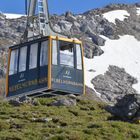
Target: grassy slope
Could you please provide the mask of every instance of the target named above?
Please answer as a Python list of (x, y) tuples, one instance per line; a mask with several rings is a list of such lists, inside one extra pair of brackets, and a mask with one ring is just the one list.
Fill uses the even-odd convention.
[(4, 78), (0, 78), (0, 97), (4, 95), (5, 87), (5, 79)]
[[(132, 124), (124, 122), (114, 121), (110, 121), (111, 114), (110, 114), (104, 110), (104, 104), (92, 100), (88, 100), (83, 98), (78, 99), (78, 103), (77, 106), (69, 107), (53, 107), (48, 105), (54, 100), (53, 98), (49, 99), (41, 99), (40, 97), (37, 107), (29, 104), (24, 104), (19, 107), (14, 107), (10, 105), (6, 102), (1, 100), (0, 103), (0, 140), (45, 140), (49, 139), (56, 140), (109, 140), (128, 140), (135, 139), (140, 140), (140, 125)], [(52, 118), (52, 120), (48, 122), (33, 122), (31, 118)]]

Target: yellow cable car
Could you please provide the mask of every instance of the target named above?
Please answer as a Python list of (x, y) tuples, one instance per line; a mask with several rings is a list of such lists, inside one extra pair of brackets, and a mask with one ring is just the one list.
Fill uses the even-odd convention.
[[(59, 36), (43, 35), (45, 36), (39, 37), (36, 39), (25, 41), (23, 43), (19, 44), (9, 47), (9, 55), (7, 72), (6, 81), (6, 97), (10, 97), (27, 95), (36, 97), (37, 96), (43, 96), (47, 94), (75, 94), (79, 95), (84, 93), (85, 89), (84, 80), (84, 76), (83, 53), (82, 42), (76, 39), (71, 39)], [(34, 0), (31, 0), (30, 7), (32, 6)], [(47, 30), (42, 28), (40, 30), (44, 32)], [(47, 0), (40, 0), (44, 2)], [(40, 23), (41, 27), (43, 23)], [(47, 29), (50, 28), (48, 25)], [(42, 16), (41, 19), (42, 21)]]

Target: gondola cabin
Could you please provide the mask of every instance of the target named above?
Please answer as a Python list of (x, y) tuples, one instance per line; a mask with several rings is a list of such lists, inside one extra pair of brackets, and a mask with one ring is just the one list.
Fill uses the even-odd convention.
[(53, 36), (44, 37), (13, 46), (9, 48), (9, 53), (8, 66), (6, 82), (6, 97), (20, 96), (24, 95), (35, 96), (40, 96), (48, 94), (53, 94), (57, 93), (60, 94), (64, 93), (67, 94), (71, 93), (74, 94), (83, 94), (85, 89), (84, 82), (84, 77), (83, 56), (83, 52), (82, 45), (81, 41)]

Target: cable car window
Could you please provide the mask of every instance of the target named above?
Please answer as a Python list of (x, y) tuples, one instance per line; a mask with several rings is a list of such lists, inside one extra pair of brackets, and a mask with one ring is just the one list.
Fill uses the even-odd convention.
[(11, 53), (10, 64), (9, 75), (12, 75), (17, 73), (18, 59), (18, 49), (14, 50), (12, 50)]
[(22, 72), (26, 70), (26, 65), (27, 51), (27, 46), (25, 47), (20, 48), (20, 52), (19, 63), (19, 72)]
[(65, 65), (70, 67), (74, 67), (74, 47), (73, 43), (66, 42), (62, 41), (61, 40), (59, 44), (60, 46), (60, 63), (61, 65)]
[(37, 67), (37, 57), (38, 47), (38, 43), (34, 44), (32, 44), (30, 48), (30, 56), (29, 65), (29, 69), (33, 69)]
[(53, 45), (52, 50), (52, 63), (53, 65), (57, 65), (58, 64), (57, 57), (58, 56), (57, 49), (57, 41), (55, 40), (52, 41), (52, 47)]
[(45, 41), (41, 43), (41, 47), (40, 60), (40, 66), (43, 66), (48, 65), (48, 41)]
[(76, 44), (76, 50), (77, 64), (77, 69), (82, 70), (82, 57), (80, 44)]

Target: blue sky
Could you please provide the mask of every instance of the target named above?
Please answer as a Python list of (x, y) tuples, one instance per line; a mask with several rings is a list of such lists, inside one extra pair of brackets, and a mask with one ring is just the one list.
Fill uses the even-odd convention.
[[(74, 13), (82, 13), (88, 10), (96, 8), (99, 8), (109, 4), (118, 3), (128, 3), (128, 4), (132, 3), (136, 3), (140, 2), (140, 0), (48, 0), (49, 2), (49, 10), (51, 14), (61, 14), (66, 12), (67, 11), (72, 11)], [(18, 13), (23, 14), (25, 12), (24, 7), (25, 0), (0, 0), (0, 11), (1, 11), (5, 13)]]

